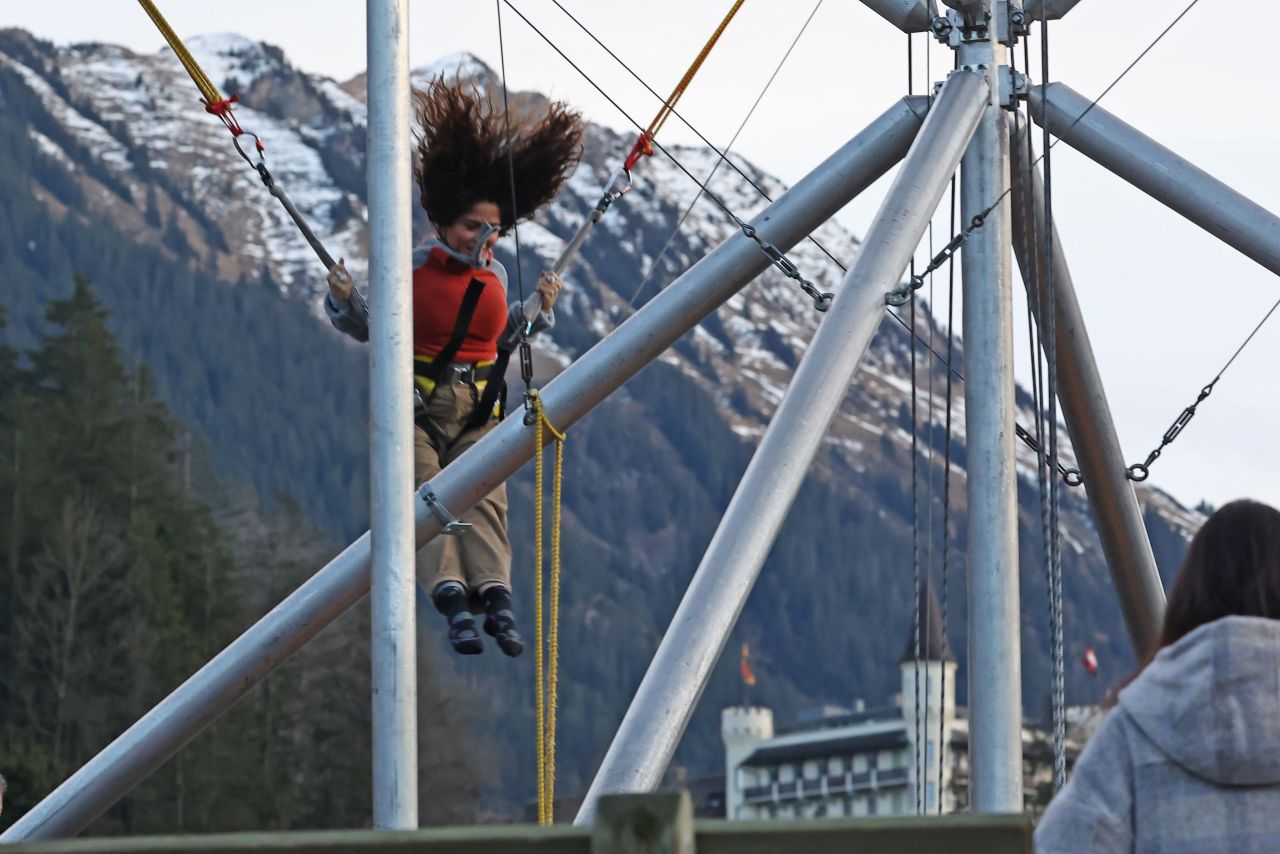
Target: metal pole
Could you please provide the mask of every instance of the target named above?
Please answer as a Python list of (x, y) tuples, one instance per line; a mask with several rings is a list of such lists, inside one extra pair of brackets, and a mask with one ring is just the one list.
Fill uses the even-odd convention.
[(418, 827), (414, 503), (413, 494), (413, 404), (406, 378), (412, 375), (411, 250), (411, 170), (409, 113), (408, 0), (367, 0), (368, 170), (371, 316), (370, 355), (371, 486), (372, 769), (373, 825), (382, 829), (410, 830)]
[[(965, 340), (968, 527), (968, 657), (970, 717), (971, 807), (974, 812), (1022, 812), (1022, 788), (1019, 572), (1015, 454), (1012, 301), (1009, 204), (1007, 198), (986, 216), (985, 225), (973, 233), (963, 248), (963, 331)], [(1009, 116), (999, 103), (998, 66), (1005, 64), (1007, 50), (994, 36), (1007, 28), (990, 16), (985, 39), (962, 42), (958, 48), (960, 66), (983, 67), (991, 77), (991, 100), (961, 166), (961, 218), (966, 224), (1002, 197), (1009, 185)], [(984, 11), (995, 17), (1006, 13), (1007, 6), (986, 0), (977, 11), (980, 22)]]
[[(1059, 369), (1059, 396), (1094, 518), (1136, 657), (1140, 660), (1157, 642), (1163, 621), (1165, 595), (1141, 512), (1126, 467), (1102, 382), (1056, 226), (1051, 243), (1056, 313), (1055, 323)], [(1026, 127), (1020, 114), (1016, 119), (1016, 138), (1012, 147), (1013, 175), (1012, 210), (1018, 238), (1013, 243), (1032, 305), (1041, 305), (1040, 245), (1045, 231), (1043, 182), (1038, 168), (1027, 169)]]
[(659, 783), (810, 466), (865, 351), (884, 317), (885, 296), (899, 281), (962, 156), (987, 101), (988, 88), (982, 75), (959, 71), (948, 80), (911, 149), (829, 311), (810, 344), (670, 624), (579, 811), (575, 824), (591, 823), (601, 796), (652, 790)]
[(1043, 99), (1048, 101), (1047, 121), (1050, 131), (1068, 144), (1270, 270), (1280, 275), (1280, 218), (1098, 106), (1064, 84), (1054, 83), (1047, 87), (1033, 87), (1030, 98), (1032, 119), (1040, 124)]
[[(368, 592), (370, 584), (369, 534), (364, 534), (1, 835), (2, 842), (69, 836), (80, 831), (202, 730), (268, 674)], [(770, 265), (754, 242), (739, 234), (726, 241), (565, 370), (542, 391), (544, 406), (553, 424), (566, 429)], [(901, 100), (751, 221), (762, 238), (785, 250), (794, 245), (878, 179), (903, 157), (920, 127), (928, 99), (910, 98)], [(519, 418), (509, 418), (432, 480), (432, 492), (455, 514), (461, 513), (518, 470), (534, 453), (531, 431)], [(438, 534), (442, 525), (423, 501), (415, 501), (418, 547)]]
[(1033, 20), (1057, 20), (1069, 13), (1082, 0), (1029, 0), (1024, 6), (1025, 13)]
[(934, 0), (861, 0), (864, 4), (895, 26), (907, 33), (917, 33), (929, 30), (931, 21), (938, 14)]

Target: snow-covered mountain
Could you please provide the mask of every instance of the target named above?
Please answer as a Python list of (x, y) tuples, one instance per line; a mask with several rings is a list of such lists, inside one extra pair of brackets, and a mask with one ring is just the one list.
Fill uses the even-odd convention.
[[(70, 134), (128, 193), (120, 193), (88, 174), (94, 210), (134, 229), (141, 240), (162, 241), (166, 223), (181, 230), (195, 256), (230, 279), (267, 273), (287, 291), (322, 294), (322, 272), (308, 246), (235, 149), (219, 121), (202, 109), (195, 88), (170, 50), (141, 55), (110, 44), (48, 45), (11, 29), (0, 44), (0, 64), (18, 72)], [(363, 162), (366, 126), (363, 75), (345, 83), (295, 70), (278, 48), (232, 34), (193, 36), (187, 45), (224, 95), (239, 95), (236, 113), (243, 127), (264, 139), (268, 166), (335, 256), (345, 256), (358, 281), (367, 268)], [(671, 229), (700, 192), (696, 183), (661, 152), (636, 169), (635, 187), (606, 216), (570, 273), (561, 311), (596, 336), (604, 336), (634, 309), (736, 230), (729, 218), (703, 195), (677, 233)], [(820, 318), (793, 282), (771, 269), (664, 357), (711, 390), (735, 433), (754, 438), (761, 434)], [(848, 472), (864, 472), (866, 451), (877, 443), (910, 444), (910, 425), (901, 416), (910, 391), (908, 334), (887, 320), (826, 440), (834, 453), (819, 464)], [(519, 232), (523, 249), (548, 262), (558, 254), (634, 140), (592, 123), (587, 134), (585, 158), (559, 199)], [(675, 146), (671, 153), (744, 220), (768, 202), (710, 148)], [(857, 253), (856, 237), (832, 220), (787, 254), (823, 290), (838, 290), (842, 274), (827, 252), (847, 265)], [(454, 54), (411, 73), (417, 87), (440, 75), (467, 80), (482, 88), (499, 85), (496, 73), (470, 54)], [(923, 347), (917, 352), (920, 420), (932, 419), (941, 431), (945, 370)], [(1143, 498), (1183, 530), (1194, 530), (1201, 518), (1155, 488), (1140, 488)], [(83, 152), (70, 152), (34, 126), (30, 132), (45, 152), (83, 173)], [(787, 189), (777, 179), (735, 154), (732, 163), (773, 198)], [(1082, 501), (1068, 501), (1068, 542), (1084, 549), (1069, 533), (1074, 525), (1091, 528)], [(946, 332), (923, 311), (918, 334), (941, 348)], [(547, 348), (564, 363), (590, 342), (551, 341)], [(953, 426), (963, 444), (963, 386), (954, 399)], [(1023, 477), (1034, 479), (1034, 454), (1020, 446)], [(515, 110), (543, 98), (535, 93), (512, 93)], [(1020, 395), (1020, 421), (1031, 424), (1028, 395)]]
[[(87, 210), (66, 212), (56, 193), (37, 184), (32, 191), (57, 214), (107, 218), (139, 242), (160, 246), (220, 275), (230, 288), (265, 279), (290, 294), (308, 297), (322, 329), (323, 270), (284, 212), (235, 150), (224, 127), (201, 108), (196, 90), (171, 52), (138, 54), (117, 46), (90, 43), (58, 48), (9, 29), (0, 33), (0, 68), (15, 72), (38, 97), (54, 123), (29, 129), (42, 152), (71, 171), (87, 192)], [(359, 280), (367, 268), (364, 181), (366, 114), (362, 78), (342, 83), (296, 70), (278, 48), (232, 35), (191, 37), (187, 45), (223, 93), (239, 95), (238, 121), (265, 141), (268, 166), (335, 257), (344, 257)], [(733, 222), (705, 197), (693, 205), (700, 189), (675, 163), (658, 153), (636, 170), (634, 189), (613, 206), (568, 272), (555, 333), (538, 344), (546, 372), (575, 358), (735, 230)], [(761, 436), (821, 318), (795, 283), (771, 268), (662, 357), (713, 401), (715, 416), (748, 443)], [(910, 464), (910, 339), (902, 324), (887, 318), (833, 424), (815, 471), (832, 490), (863, 494), (897, 525), (909, 524)], [(583, 162), (560, 198), (520, 231), (526, 282), (557, 255), (635, 139), (591, 124)], [(1080, 608), (1067, 615), (1088, 625), (1077, 642), (1126, 647), (1118, 620), (1083, 614), (1092, 597), (1113, 597), (1082, 490), (1064, 490), (1062, 525), (1067, 566)], [(923, 346), (916, 351), (922, 490), (928, 489), (936, 512), (940, 490), (946, 369)], [(828, 224), (787, 255), (822, 290), (838, 290), (843, 273), (828, 253), (846, 265), (857, 255), (859, 240), (836, 222)], [(744, 220), (768, 202), (710, 149), (680, 146), (671, 153)], [(1169, 543), (1182, 543), (1204, 518), (1154, 487), (1138, 488), (1150, 522)], [(441, 74), (469, 79), (484, 88), (499, 83), (494, 72), (469, 54), (450, 56), (413, 73), (417, 85)], [(955, 444), (951, 495), (957, 514), (964, 514), (964, 384), (957, 383), (952, 420)], [(1020, 446), (1024, 532), (1038, 532), (1033, 453)], [(772, 197), (785, 191), (781, 181), (735, 154), (733, 164)], [(944, 353), (947, 334), (922, 304), (917, 307), (918, 335)], [(651, 540), (635, 550), (638, 569), (653, 573), (663, 551)], [(1019, 392), (1019, 421), (1031, 425), (1030, 394)], [(541, 100), (538, 93), (512, 93), (513, 109)], [(674, 228), (692, 203), (687, 222)]]
[[(10, 30), (0, 53), (0, 64), (17, 71), (76, 140), (129, 191), (130, 198), (99, 184), (93, 207), (136, 230), (139, 239), (161, 241), (168, 222), (181, 230), (195, 256), (230, 279), (265, 271), (286, 290), (322, 294), (322, 270), (288, 218), (237, 154), (221, 124), (201, 108), (195, 88), (170, 50), (144, 55), (113, 45), (83, 44), (57, 49)], [(188, 45), (216, 86), (241, 98), (236, 113), (242, 125), (265, 140), (268, 166), (334, 255), (345, 257), (359, 280), (367, 268), (362, 165), (366, 117), (362, 77), (343, 84), (295, 70), (277, 48), (230, 34), (193, 37)], [(608, 213), (569, 277), (569, 291), (560, 306), (598, 337), (606, 334), (632, 310), (736, 230), (731, 221), (704, 195), (660, 258), (674, 224), (699, 193), (699, 186), (661, 152), (636, 169), (635, 188)], [(712, 388), (734, 430), (747, 438), (760, 435), (820, 318), (794, 283), (771, 269), (664, 358)], [(876, 441), (909, 442), (909, 427), (897, 417), (910, 391), (908, 336), (890, 323), (872, 351), (828, 439), (839, 461), (852, 472), (863, 471), (862, 453)], [(520, 227), (521, 247), (545, 261), (555, 257), (634, 140), (591, 124), (583, 162), (560, 198), (534, 222)], [(748, 218), (768, 202), (710, 149), (676, 146), (671, 152), (740, 216)], [(847, 265), (857, 253), (857, 238), (831, 221), (804, 242), (787, 253), (805, 275), (826, 290), (838, 290), (842, 274), (827, 252)], [(499, 82), (494, 72), (470, 54), (456, 54), (412, 72), (416, 86), (442, 74), (489, 86)], [(945, 374), (931, 353), (918, 351), (921, 417), (941, 423)], [(778, 180), (734, 154), (733, 163), (773, 198), (786, 189)], [(74, 168), (80, 153), (67, 151), (35, 127), (30, 133), (47, 153)], [(946, 333), (926, 316), (920, 322), (920, 336), (942, 345)], [(956, 394), (953, 424), (963, 436), (963, 395)], [(565, 361), (581, 348), (552, 341), (551, 349)], [(513, 100), (517, 109), (539, 95), (519, 92)], [(1028, 476), (1034, 473), (1031, 453), (1022, 448)], [(927, 412), (931, 379), (933, 409)]]

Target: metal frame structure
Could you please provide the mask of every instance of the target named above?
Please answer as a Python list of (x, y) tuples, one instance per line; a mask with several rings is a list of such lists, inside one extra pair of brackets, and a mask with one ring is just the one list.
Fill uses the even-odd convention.
[[(905, 32), (928, 30), (957, 51), (958, 65), (933, 102), (911, 97), (897, 103), (751, 222), (762, 239), (786, 251), (905, 157), (905, 162), (749, 467), (627, 713), (577, 820), (591, 819), (602, 796), (652, 789), (665, 769), (844, 392), (881, 319), (887, 290), (893, 289), (958, 163), (965, 221), (984, 218), (963, 247), (969, 524), (969, 616), (983, 631), (969, 633), (972, 805), (978, 813), (1013, 813), (1022, 809), (1021, 703), (1014, 440), (1011, 248), (1055, 226), (1043, 215), (1043, 186), (1010, 134), (1028, 131), (1016, 111), (1025, 99), (1033, 121), (1268, 268), (1280, 274), (1280, 219), (1060, 84), (1032, 88), (1005, 64), (1005, 54), (1032, 19), (1061, 17), (1079, 0), (1029, 0), (1025, 10), (1010, 0), (944, 0), (950, 11), (933, 18), (933, 0), (862, 0)], [(419, 548), (534, 455), (533, 430), (514, 417), (501, 424), (409, 500), (407, 425), (407, 322), (395, 286), (406, 281), (408, 188), (407, 130), (395, 115), (407, 87), (407, 52), (402, 49), (408, 0), (370, 0), (370, 197), (375, 308), (374, 393), (374, 532), (358, 539), (12, 826), (0, 843), (75, 835), (371, 589), (374, 580), (375, 824), (404, 829), (416, 824), (416, 711), (413, 707), (413, 594), (404, 518), (411, 506)], [(1135, 651), (1145, 655), (1163, 618), (1163, 593), (1063, 253), (1055, 238), (1051, 258), (1059, 374), (1065, 415)], [(756, 242), (736, 233), (543, 388), (543, 404), (552, 422), (566, 429), (770, 265)], [(1043, 308), (1044, 261), (1020, 248), (1020, 263), (1033, 306)], [(386, 120), (382, 148), (373, 145), (374, 122)]]
[(884, 316), (886, 294), (899, 282), (973, 134), (990, 93), (983, 76), (964, 71), (948, 81), (903, 164), (858, 257), (801, 362), (731, 502), (593, 782), (575, 821), (590, 822), (601, 794), (650, 790), (659, 783), (699, 698), (859, 364)]

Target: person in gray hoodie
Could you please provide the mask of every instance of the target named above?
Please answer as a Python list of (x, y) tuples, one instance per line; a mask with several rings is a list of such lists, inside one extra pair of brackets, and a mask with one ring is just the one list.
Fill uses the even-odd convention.
[(1079, 759), (1069, 784), (1054, 798), (1034, 834), (1038, 853), (1149, 852), (1200, 854), (1280, 851), (1280, 510), (1243, 499), (1226, 505), (1211, 516), (1194, 538), (1170, 593), (1160, 644), (1118, 696), (1113, 707)]

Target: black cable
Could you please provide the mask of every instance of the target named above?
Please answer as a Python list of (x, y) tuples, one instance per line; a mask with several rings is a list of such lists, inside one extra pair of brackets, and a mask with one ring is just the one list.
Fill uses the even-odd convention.
[[(707, 186), (722, 164), (728, 161), (728, 155), (797, 45), (825, 0), (819, 0), (814, 7), (754, 102), (705, 180)], [(626, 303), (631, 308), (652, 277), (699, 200), (703, 197), (700, 191), (688, 205), (654, 261), (650, 265), (640, 284)], [(735, 170), (741, 175), (741, 170)]]
[[(944, 449), (943, 508), (942, 533), (941, 578), (942, 583), (941, 630), (944, 654), (948, 647), (948, 628), (950, 488), (952, 433), (953, 370), (955, 269), (954, 260), (949, 264), (948, 301), (948, 326)], [(938, 794), (938, 814), (942, 813), (945, 798), (943, 792), (945, 744), (945, 713), (939, 719)], [(957, 187), (954, 175), (951, 184), (950, 216), (952, 232), (954, 232), (957, 215)], [(944, 711), (946, 702), (946, 663), (945, 654), (941, 670), (941, 698)]]
[[(650, 93), (665, 105), (667, 100), (655, 90), (600, 39), (557, 0), (553, 0), (556, 6), (588, 36)], [(716, 153), (740, 176), (767, 201), (772, 202), (773, 198), (749, 176), (713, 144), (689, 121), (672, 107), (668, 106), (668, 112), (673, 115), (687, 127), (709, 148)], [(507, 0), (503, 0), (545, 41), (554, 49), (642, 133), (645, 129), (635, 121), (574, 63), (515, 7)], [(669, 151), (654, 140), (649, 140), (691, 178), (694, 177), (674, 157)], [(835, 256), (810, 235), (806, 238), (843, 270)]]
[[(1070, 127), (1074, 127), (1080, 121), (1096, 106), (1098, 102), (1110, 92), (1168, 33), (1200, 0), (1193, 0), (1142, 52), (1141, 52), (1119, 76), (1099, 94), (1080, 116), (1075, 119)], [(1044, 82), (1048, 82), (1047, 77)]]
[[(1148, 54), (1200, 0), (1193, 0), (1125, 69), (1089, 104), (1089, 106), (1068, 126), (1068, 131), (1077, 124)], [(1045, 154), (1035, 160), (1030, 166), (1033, 167), (1041, 162), (1047, 155), (1049, 150), (1060, 142), (1061, 138), (1052, 140), (1046, 147)], [(1013, 188), (1009, 187), (988, 206), (989, 211), (1000, 204)], [(953, 229), (953, 235), (959, 235)], [(1044, 86), (1049, 83), (1045, 79)], [(1046, 133), (1046, 140), (1050, 136)]]
[(505, 131), (513, 220), (512, 227), (516, 251), (516, 267), (519, 298), (523, 307), (525, 298), (523, 286), (522, 261), (518, 225), (515, 221), (517, 205), (517, 194), (514, 169), (506, 68), (505, 63), (505, 49), (502, 22), (501, 0), (495, 0), (497, 16), (504, 111)]
[[(755, 241), (776, 266), (781, 266), (778, 259), (785, 260), (785, 255), (770, 245), (763, 243), (752, 228), (732, 211), (716, 194), (709, 190), (704, 182), (698, 180), (665, 146), (650, 137), (649, 142), (670, 159), (672, 163), (701, 189), (744, 233)], [(643, 133), (645, 129), (613, 99), (588, 75), (535, 25), (509, 0), (495, 0), (507, 5), (516, 14), (635, 127)], [(813, 297), (820, 310), (826, 310), (819, 304), (819, 297), (825, 297), (829, 301), (829, 295), (818, 294), (810, 282), (800, 279), (802, 286)], [(791, 272), (786, 273), (793, 278), (800, 278), (794, 273), (795, 267), (791, 264)], [(827, 253), (834, 262), (834, 257)]]
[(1216, 374), (1210, 385), (1216, 384), (1217, 382), (1245, 348), (1253, 339), (1272, 315), (1280, 306), (1280, 300), (1277, 300), (1224, 365)]
[[(921, 585), (919, 527), (918, 473), (917, 354), (916, 301), (912, 299), (909, 310), (910, 381), (911, 385), (910, 404), (911, 430), (911, 535), (913, 580), (912, 589), (912, 621), (914, 700), (913, 715), (915, 728), (914, 737), (914, 787), (916, 814), (923, 814), (924, 770), (926, 760), (921, 750), (921, 684), (920, 675), (921, 653), (920, 633), (921, 625), (920, 599)], [(908, 98), (914, 93), (914, 62), (912, 33), (907, 33), (907, 86)], [(911, 277), (915, 279), (915, 259), (913, 253), (910, 263)]]

